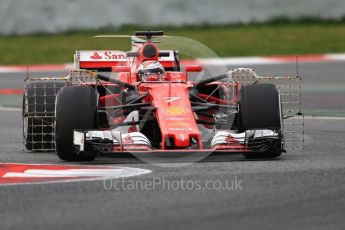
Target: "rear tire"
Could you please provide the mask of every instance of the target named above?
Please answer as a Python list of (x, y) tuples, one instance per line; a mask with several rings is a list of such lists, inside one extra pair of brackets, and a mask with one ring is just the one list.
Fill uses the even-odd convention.
[(90, 161), (94, 160), (96, 156), (96, 152), (92, 151), (86, 151), (77, 153), (74, 149), (73, 136), (73, 132), (75, 129), (88, 130), (96, 129), (96, 118), (98, 102), (98, 93), (95, 88), (84, 86), (69, 86), (61, 89), (57, 95), (56, 108), (56, 119), (55, 128), (56, 152), (60, 159), (67, 161)]
[(32, 151), (51, 151), (55, 149), (54, 138), (54, 121), (55, 101), (57, 92), (64, 86), (63, 82), (35, 81), (36, 82), (31, 82), (26, 85), (26, 91), (23, 97), (22, 113), (23, 119), (23, 129), (24, 145), (27, 150)]
[[(276, 86), (272, 84), (251, 84), (253, 85), (242, 86), (240, 93), (240, 100), (239, 104), (240, 110), (240, 132), (244, 132), (247, 130), (263, 129), (267, 129), (279, 131), (282, 129), (281, 104), (279, 92)], [(275, 141), (272, 145), (270, 149), (264, 152), (250, 152), (242, 154), (247, 158), (272, 158), (279, 157), (282, 152), (280, 141)]]

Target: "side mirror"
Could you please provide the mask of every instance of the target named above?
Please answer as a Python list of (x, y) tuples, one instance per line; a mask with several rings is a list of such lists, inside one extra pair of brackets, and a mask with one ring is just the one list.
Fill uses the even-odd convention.
[(112, 72), (115, 72), (120, 73), (118, 72), (130, 73), (131, 71), (131, 70), (130, 66), (113, 66), (112, 68)]
[(203, 70), (203, 66), (201, 65), (186, 65), (185, 67), (185, 71), (188, 72), (201, 72)]

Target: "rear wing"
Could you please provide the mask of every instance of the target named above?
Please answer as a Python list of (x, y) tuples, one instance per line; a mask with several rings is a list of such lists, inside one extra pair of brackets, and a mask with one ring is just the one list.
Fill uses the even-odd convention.
[[(127, 53), (123, 51), (115, 50), (82, 50), (80, 51), (76, 51), (74, 57), (74, 69), (98, 70), (107, 71), (111, 71), (112, 66), (128, 66), (134, 57), (127, 57)], [(159, 57), (158, 61), (162, 64), (166, 71), (179, 71), (180, 69), (179, 55), (178, 51), (174, 50), (161, 50), (160, 52), (164, 53), (164, 55)]]
[(125, 66), (129, 63), (126, 56), (126, 53), (122, 51), (114, 50), (82, 50), (80, 51), (76, 51), (75, 55), (74, 56), (74, 69), (78, 69), (99, 70), (111, 70), (112, 66)]

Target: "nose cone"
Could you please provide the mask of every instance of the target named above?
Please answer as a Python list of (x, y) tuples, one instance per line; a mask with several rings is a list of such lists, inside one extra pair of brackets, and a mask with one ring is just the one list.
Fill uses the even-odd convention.
[[(184, 133), (180, 133), (178, 134), (174, 134), (173, 136), (174, 146), (182, 148), (186, 148), (190, 146), (190, 144), (191, 144), (189, 135), (186, 136)], [(167, 144), (166, 142), (165, 144)]]
[[(168, 148), (188, 148), (191, 144), (191, 139), (200, 140), (200, 135), (190, 103), (188, 86), (183, 83), (163, 83), (159, 84), (155, 84), (155, 86), (150, 88), (150, 95), (152, 95), (152, 102), (154, 106), (158, 108), (156, 112), (156, 117), (162, 133), (162, 149)], [(201, 145), (201, 140), (198, 144)]]

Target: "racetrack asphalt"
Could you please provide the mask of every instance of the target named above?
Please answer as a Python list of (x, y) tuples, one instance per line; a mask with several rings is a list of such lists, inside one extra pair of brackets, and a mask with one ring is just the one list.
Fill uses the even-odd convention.
[[(307, 118), (305, 122), (305, 150), (292, 150), (275, 160), (246, 160), (240, 155), (211, 156), (197, 163), (185, 166), (181, 164), (163, 163), (163, 167), (142, 162), (134, 158), (127, 157), (101, 156), (94, 162), (82, 165), (122, 166), (149, 169), (152, 173), (124, 179), (64, 183), (13, 185), (0, 186), (0, 229), (175, 229), (344, 229), (345, 197), (345, 119), (325, 118)], [(55, 153), (35, 153), (23, 152), (21, 132), (21, 113), (17, 111), (0, 111), (0, 162), (54, 164), (70, 164), (59, 160)], [(300, 65), (301, 76), (304, 76), (304, 85), (312, 90), (318, 88), (315, 98), (310, 96), (310, 100), (322, 101), (316, 104), (318, 109), (344, 109), (345, 100), (323, 100), (319, 90), (327, 89), (328, 94), (333, 95), (333, 91), (339, 89), (340, 95), (344, 99), (344, 63), (309, 63)], [(294, 65), (264, 65), (254, 67), (259, 74), (295, 74)], [(16, 74), (6, 77), (1, 74), (0, 79), (2, 88), (21, 88), (23, 76)], [(156, 187), (149, 186), (145, 188), (140, 185), (156, 182)], [(210, 181), (212, 187), (205, 187)], [(229, 186), (219, 188), (219, 184)], [(129, 185), (136, 183), (134, 188)]]

